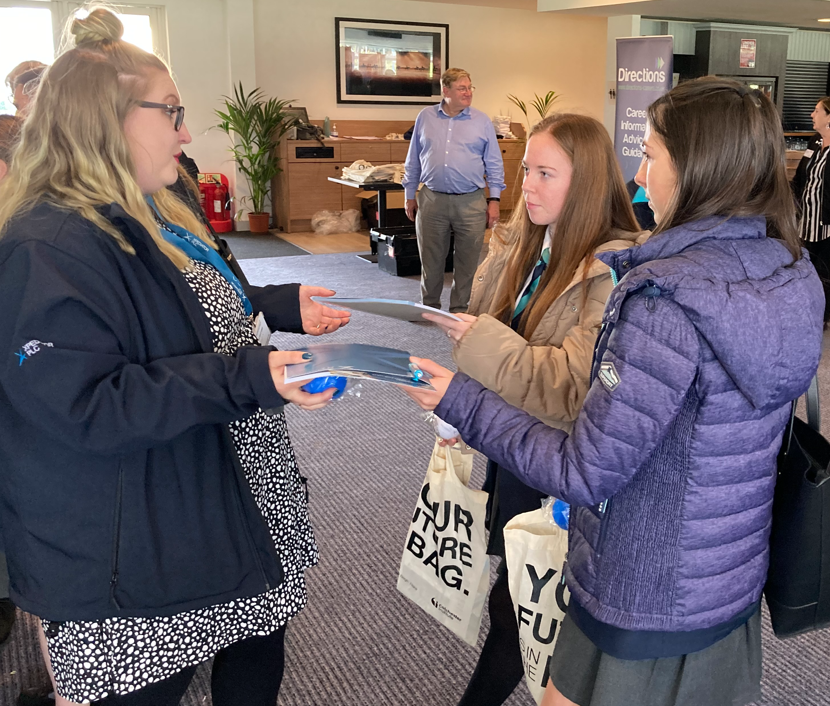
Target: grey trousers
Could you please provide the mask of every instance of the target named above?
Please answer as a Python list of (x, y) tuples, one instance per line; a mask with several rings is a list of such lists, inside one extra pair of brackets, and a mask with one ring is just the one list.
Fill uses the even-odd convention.
[(443, 288), (445, 263), (449, 250), (451, 233), (454, 236), (454, 271), (449, 310), (453, 312), (466, 312), (469, 303), (473, 280), (482, 248), (487, 219), (487, 206), (484, 189), (461, 195), (453, 195), (437, 193), (423, 186), (417, 195), (416, 231), (422, 270), (421, 287), (422, 304), (437, 308), (441, 308), (441, 293)]

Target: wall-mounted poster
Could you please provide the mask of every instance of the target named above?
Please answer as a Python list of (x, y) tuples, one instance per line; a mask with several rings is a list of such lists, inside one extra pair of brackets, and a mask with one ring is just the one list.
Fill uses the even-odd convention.
[(755, 68), (756, 56), (756, 50), (757, 40), (753, 39), (742, 39), (740, 47), (740, 68)]
[(428, 105), (441, 100), (441, 75), (448, 66), (448, 24), (437, 24), (342, 18), (335, 18), (337, 86), (337, 103), (364, 103)]

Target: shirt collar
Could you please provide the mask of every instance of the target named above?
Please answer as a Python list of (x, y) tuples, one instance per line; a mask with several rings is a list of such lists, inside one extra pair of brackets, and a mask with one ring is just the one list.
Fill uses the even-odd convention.
[(546, 248), (551, 248), (552, 244), (552, 238), (554, 231), (554, 224), (549, 224), (546, 229), (545, 236), (543, 241), (542, 250)]
[(456, 118), (463, 116), (469, 116), (470, 112), (471, 106), (466, 107), (455, 116), (450, 116), (443, 110), (443, 106), (444, 102), (442, 98), (442, 101), (438, 105), (438, 112), (451, 119)]

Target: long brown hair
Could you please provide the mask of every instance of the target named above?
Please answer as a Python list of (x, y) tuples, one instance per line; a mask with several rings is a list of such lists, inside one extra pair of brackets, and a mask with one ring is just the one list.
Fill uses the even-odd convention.
[(786, 174), (786, 148), (779, 114), (768, 97), (733, 80), (709, 76), (682, 83), (650, 105), (647, 116), (651, 128), (663, 141), (677, 173), (677, 188), (654, 234), (710, 216), (766, 216), (768, 236), (782, 240), (796, 260), (801, 257), (794, 202)]
[[(549, 134), (569, 158), (573, 167), (571, 183), (555, 228), (549, 263), (532, 298), (520, 317), (518, 332), (528, 340), (552, 304), (565, 290), (574, 277), (581, 262), (593, 254), (600, 245), (629, 233), (632, 241), (639, 229), (609, 136), (602, 124), (590, 117), (574, 114), (554, 114), (537, 123), (531, 131), (528, 140), (540, 134)], [(517, 206), (504, 230), (493, 235), (510, 245), (511, 250), (495, 296), (490, 314), (507, 324), (512, 317), (516, 298), (539, 256), (547, 226), (532, 224), (523, 201)], [(582, 274), (584, 282), (588, 270), (586, 266)]]

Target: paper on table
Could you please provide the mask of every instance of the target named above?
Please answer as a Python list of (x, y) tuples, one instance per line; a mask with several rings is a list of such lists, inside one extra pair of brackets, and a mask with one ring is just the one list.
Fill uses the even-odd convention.
[(336, 308), (340, 307), (412, 322), (417, 321), (426, 321), (422, 316), (423, 312), (442, 316), (459, 322), (460, 318), (448, 312), (413, 302), (398, 300), (371, 298), (350, 298), (312, 297), (312, 299), (328, 306)]

